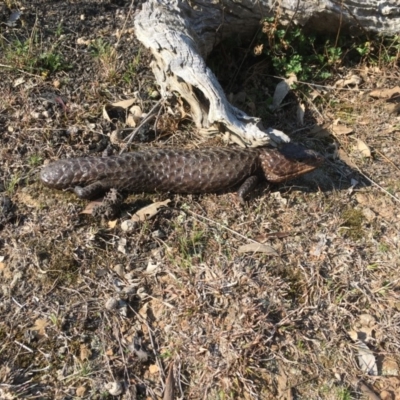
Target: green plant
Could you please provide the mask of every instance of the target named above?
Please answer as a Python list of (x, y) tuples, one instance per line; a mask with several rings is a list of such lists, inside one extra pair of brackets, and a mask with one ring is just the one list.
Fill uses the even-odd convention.
[(264, 53), (270, 57), (275, 73), (287, 76), (294, 73), (300, 81), (315, 80), (322, 80), (331, 76), (331, 72), (327, 67), (339, 62), (342, 54), (341, 48), (334, 45), (330, 39), (326, 39), (324, 43), (317, 39), (315, 35), (306, 35), (300, 27), (283, 27), (275, 24), (274, 19), (267, 19), (263, 25), (264, 38), (266, 37), (268, 43), (264, 43)]
[(351, 392), (346, 388), (339, 388), (337, 394), (338, 397), (336, 398), (339, 400), (351, 400), (352, 398)]
[(15, 191), (16, 187), (20, 181), (21, 177), (19, 173), (14, 174), (16, 175), (12, 175), (10, 179), (6, 185), (6, 191), (8, 195), (13, 195), (13, 194)]
[(42, 157), (39, 155), (34, 154), (29, 157), (28, 162), (31, 167), (35, 167), (39, 166), (42, 162)]
[(59, 70), (66, 69), (66, 65), (64, 66), (63, 58), (60, 54), (49, 52), (45, 52), (40, 55), (38, 60), (38, 64), (39, 68), (43, 71), (55, 72)]
[(189, 236), (183, 235), (179, 237), (179, 251), (184, 260), (191, 261), (193, 257), (197, 257), (201, 259), (202, 253), (202, 248), (204, 236), (204, 231), (198, 231), (194, 230)]
[(358, 240), (364, 236), (362, 226), (365, 218), (361, 210), (349, 208), (343, 212), (342, 216), (343, 220), (342, 227), (340, 230), (344, 234), (354, 240)]
[(127, 84), (131, 84), (132, 80), (136, 74), (137, 73), (137, 69), (140, 64), (141, 57), (140, 56), (140, 48), (137, 54), (134, 58), (128, 65), (122, 77), (122, 78)]
[(16, 68), (24, 70), (31, 73), (38, 73), (46, 76), (47, 74), (63, 70), (67, 70), (72, 67), (64, 61), (62, 54), (58, 53), (55, 45), (48, 51), (43, 51), (36, 35), (32, 35), (31, 37), (25, 40), (17, 39), (6, 46), (4, 46), (5, 57), (8, 63)]
[(359, 37), (350, 39), (347, 35), (338, 36), (318, 35), (318, 36), (306, 34), (300, 27), (291, 25), (283, 27), (276, 22), (274, 18), (264, 20), (262, 31), (259, 40), (262, 45), (264, 53), (270, 58), (274, 74), (287, 76), (292, 73), (296, 74), (299, 81), (322, 80), (329, 78), (342, 63), (346, 60), (351, 63), (367, 62), (372, 63), (380, 62), (393, 63), (400, 59), (400, 35), (389, 38), (382, 38), (378, 36), (373, 38)]
[(56, 36), (59, 37), (61, 36), (63, 31), (62, 28), (62, 23), (60, 20), (60, 22), (57, 26), (55, 33)]
[(93, 56), (97, 58), (100, 58), (109, 56), (113, 50), (110, 45), (110, 44), (104, 41), (100, 38), (95, 40), (91, 43), (90, 51)]

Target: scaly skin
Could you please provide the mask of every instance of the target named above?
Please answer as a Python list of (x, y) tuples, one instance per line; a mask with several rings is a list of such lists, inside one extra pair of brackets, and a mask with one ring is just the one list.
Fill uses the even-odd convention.
[(278, 150), (270, 148), (210, 148), (199, 150), (175, 149), (153, 149), (107, 157), (86, 157), (56, 161), (44, 167), (40, 175), (42, 182), (49, 187), (60, 189), (72, 189), (81, 198), (93, 198), (112, 188), (132, 192), (206, 193), (224, 191), (242, 183), (238, 193), (241, 200), (257, 184), (257, 177), (261, 177), (270, 182), (280, 182), (297, 177), (313, 170), (322, 163), (322, 157), (315, 152), (293, 144), (287, 144)]

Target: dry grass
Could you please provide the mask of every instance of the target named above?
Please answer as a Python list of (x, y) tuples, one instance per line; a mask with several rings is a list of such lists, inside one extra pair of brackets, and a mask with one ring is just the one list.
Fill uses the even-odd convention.
[[(101, 110), (105, 103), (128, 97), (139, 90), (142, 110), (151, 109), (155, 89), (146, 54), (129, 34), (116, 39), (112, 22), (115, 14), (124, 22), (130, 6), (112, 8), (107, 1), (85, 2), (54, 9), (45, 2), (25, 2), (24, 23), (14, 30), (1, 26), (0, 87), (0, 235), (0, 399), (111, 399), (113, 393), (124, 399), (162, 399), (169, 368), (173, 364), (176, 399), (356, 399), (367, 398), (400, 399), (399, 370), (400, 357), (399, 212), (400, 187), (398, 155), (400, 122), (398, 113), (388, 110), (388, 101), (368, 96), (370, 89), (395, 87), (399, 82), (400, 72), (395, 64), (368, 69), (366, 64), (342, 71), (342, 75), (356, 74), (363, 78), (358, 88), (331, 89), (314, 101), (307, 101), (306, 127), (297, 125), (295, 98), (273, 116), (274, 126), (296, 134), (291, 137), (321, 151), (328, 159), (322, 168), (306, 177), (270, 190), (262, 185), (244, 209), (237, 209), (230, 194), (197, 196), (133, 195), (127, 198), (115, 226), (80, 213), (86, 204), (70, 194), (46, 189), (39, 184), (36, 174), (45, 160), (103, 150), (115, 126), (102, 120)], [(147, 202), (172, 198), (171, 205), (130, 233), (121, 230), (121, 222)], [(353, 332), (366, 332), (371, 336), (368, 345), (377, 359), (378, 376), (371, 376), (362, 371), (357, 362), (358, 349)], [(177, 121), (163, 124), (164, 132), (157, 145), (182, 145), (192, 141), (183, 123), (172, 137), (167, 130), (178, 125)], [(247, 238), (270, 244), (280, 256), (237, 252)], [(328, 126), (338, 119), (354, 132), (334, 137), (324, 131), (312, 132), (312, 125)], [(55, 71), (36, 61), (43, 52), (59, 54), (63, 62)], [(17, 39), (28, 46), (29, 58), (22, 54), (16, 69), (8, 57), (15, 49)], [(76, 45), (79, 37), (104, 45), (105, 52), (94, 56), (92, 47)], [(253, 72), (245, 91), (263, 84), (262, 71)], [(371, 157), (361, 157), (355, 148), (359, 138), (373, 151)], [(256, 98), (244, 104), (264, 113)], [(65, 97), (66, 109), (57, 102), (57, 96)], [(140, 140), (151, 140), (151, 134), (139, 133)], [(86, 15), (85, 24), (79, 24), (81, 14)], [(366, 314), (374, 318), (366, 327)], [(66, 22), (59, 26), (63, 14)]]

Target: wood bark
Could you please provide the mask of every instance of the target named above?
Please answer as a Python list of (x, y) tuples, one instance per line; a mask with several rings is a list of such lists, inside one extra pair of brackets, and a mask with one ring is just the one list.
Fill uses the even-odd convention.
[(291, 22), (302, 25), (307, 25), (314, 30), (356, 34), (370, 31), (390, 35), (400, 33), (400, 0), (229, 0), (149, 0), (143, 4), (142, 10), (135, 18), (135, 31), (139, 40), (152, 51), (154, 58), (152, 67), (163, 96), (168, 97), (174, 92), (179, 93), (190, 105), (193, 119), (199, 129), (212, 135), (216, 130), (224, 132), (227, 138), (241, 145), (250, 146), (263, 145), (269, 143), (274, 145), (290, 140), (283, 132), (270, 128), (264, 130), (259, 119), (248, 115), (229, 103), (218, 81), (204, 61), (216, 44), (233, 34), (252, 35), (259, 27), (262, 20), (267, 17), (275, 17), (282, 25)]

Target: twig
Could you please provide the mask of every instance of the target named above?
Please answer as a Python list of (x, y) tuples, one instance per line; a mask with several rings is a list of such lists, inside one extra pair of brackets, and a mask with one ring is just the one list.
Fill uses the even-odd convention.
[(125, 28), (129, 18), (130, 18), (131, 12), (133, 8), (133, 6), (134, 0), (132, 0), (130, 6), (129, 5), (129, 10), (127, 15), (124, 21), (123, 25), (121, 29), (121, 34), (118, 38), (115, 47), (118, 47), (119, 43), (121, 38), (124, 33)]
[(400, 200), (385, 189), (375, 182), (362, 172), (360, 168), (356, 165), (355, 165), (359, 173), (370, 182), (377, 187), (383, 192), (387, 195), (391, 197), (394, 201), (400, 204)]
[(23, 348), (31, 353), (35, 352), (30, 348), (16, 340), (14, 340), (14, 342)]
[(36, 77), (40, 77), (40, 75), (33, 74), (20, 69), (18, 69), (13, 66), (8, 65), (0, 64), (0, 69), (1, 67), (3, 68), (14, 69), (19, 72), (30, 76)]
[(391, 164), (392, 166), (393, 167), (399, 171), (400, 171), (400, 168), (390, 159), (378, 150), (376, 149), (374, 149), (374, 151), (387, 161), (387, 162)]
[(256, 243), (261, 245), (263, 244), (253, 239), (249, 238), (230, 228), (224, 225), (223, 225), (216, 221), (204, 216), (198, 214), (190, 210), (184, 210), (188, 212), (197, 219), (204, 223), (205, 222), (200, 220), (203, 219), (220, 227), (248, 241), (252, 243)]
[[(149, 112), (147, 116), (142, 120), (138, 127), (136, 127), (132, 133), (128, 136), (125, 148), (131, 143), (134, 137), (142, 126), (146, 123), (154, 116), (155, 112), (155, 111), (161, 104), (163, 100), (164, 99), (160, 99), (153, 107)], [(124, 151), (124, 149), (122, 149), (119, 154), (122, 154)]]
[[(368, 92), (372, 90), (370, 89), (350, 88), (342, 88), (328, 85), (324, 85), (307, 82), (298, 80), (295, 82), (303, 84), (308, 85), (311, 87), (315, 87), (319, 88), (335, 90), (353, 91), (364, 92)], [(269, 75), (264, 75), (266, 76), (282, 80), (284, 80), (285, 79), (281, 76), (271, 75), (267, 74)]]

